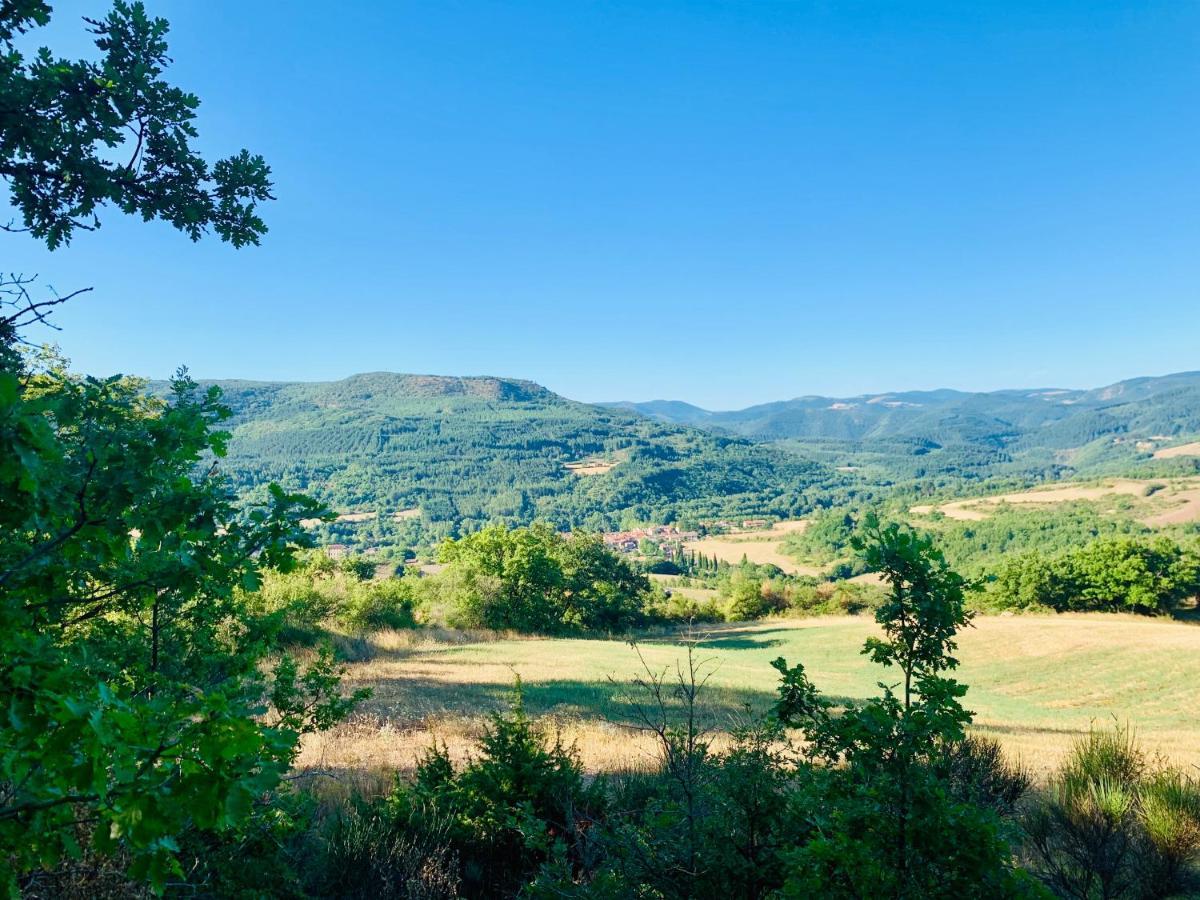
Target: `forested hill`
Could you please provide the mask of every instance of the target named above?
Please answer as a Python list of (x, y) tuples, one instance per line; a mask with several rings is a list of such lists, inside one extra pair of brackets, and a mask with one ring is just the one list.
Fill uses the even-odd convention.
[(234, 414), (228, 459), (222, 465), (242, 489), (254, 489), (272, 480), (309, 492), (339, 512), (358, 515), (333, 526), (327, 538), (365, 544), (405, 545), (496, 520), (521, 522), (544, 518), (562, 527), (617, 528), (623, 524), (742, 515), (796, 516), (839, 489), (843, 476), (817, 464), (744, 439), (710, 434), (694, 428), (651, 420), (639, 414), (570, 401), (530, 382), (498, 378), (461, 378), (375, 373), (328, 383), (217, 382)]
[(1154, 458), (1157, 451), (1200, 435), (1200, 371), (1157, 377), (1137, 378), (1090, 390), (1039, 389), (975, 393), (950, 390), (887, 393), (840, 398), (808, 396), (731, 411), (710, 411), (678, 401), (607, 404), (641, 413), (659, 421), (694, 425), (717, 433), (779, 443), (836, 466), (872, 469), (877, 476), (895, 479), (939, 474), (976, 480), (999, 475), (1053, 477), (1193, 466), (1191, 458)]
[(1200, 371), (1157, 377), (1138, 378), (1091, 390), (1005, 390), (983, 393), (944, 390), (886, 393), (845, 397), (806, 396), (729, 411), (711, 411), (680, 401), (621, 402), (606, 405), (637, 411), (662, 421), (703, 426), (761, 440), (796, 438), (878, 439), (899, 437), (958, 440), (991, 437), (1000, 440), (1020, 435), (1048, 445), (1069, 446), (1081, 437), (1126, 433), (1169, 436), (1200, 431)]

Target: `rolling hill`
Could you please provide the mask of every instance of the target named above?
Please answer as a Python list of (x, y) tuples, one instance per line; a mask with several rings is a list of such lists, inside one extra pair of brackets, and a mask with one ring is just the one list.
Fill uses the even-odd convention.
[(1156, 377), (1137, 378), (1090, 390), (1038, 389), (977, 393), (949, 390), (885, 393), (842, 398), (807, 396), (730, 411), (711, 411), (677, 401), (611, 404), (666, 422), (689, 424), (722, 434), (779, 444), (838, 467), (871, 471), (876, 477), (892, 480), (937, 475), (979, 479), (998, 475), (1060, 477), (1140, 471), (1194, 472), (1194, 458), (1179, 456), (1169, 468), (1154, 452), (1200, 432), (1200, 371)]
[(570, 401), (532, 382), (500, 378), (468, 378), (372, 373), (327, 383), (276, 383), (216, 380), (233, 412), (228, 458), (221, 465), (240, 489), (253, 492), (271, 480), (311, 493), (345, 517), (327, 528), (324, 539), (371, 546), (408, 546), (496, 520), (523, 523), (541, 517), (561, 527), (616, 528), (628, 523), (743, 515), (797, 516), (839, 489), (846, 478), (823, 466), (741, 437), (711, 434), (688, 426), (656, 421), (639, 414)]

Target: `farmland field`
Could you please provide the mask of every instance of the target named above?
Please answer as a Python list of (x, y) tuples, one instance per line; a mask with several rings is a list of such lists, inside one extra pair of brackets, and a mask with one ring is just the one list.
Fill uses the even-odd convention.
[(776, 523), (768, 530), (713, 536), (690, 542), (684, 546), (687, 550), (706, 555), (731, 564), (736, 564), (744, 558), (753, 563), (774, 565), (790, 574), (819, 576), (823, 570), (819, 567), (803, 565), (784, 553), (781, 545), (788, 535), (802, 531), (808, 523), (804, 520), (790, 520)]
[(1192, 456), (1200, 456), (1200, 442), (1191, 442), (1185, 444), (1162, 448), (1157, 450), (1153, 453), (1153, 458), (1158, 459), (1183, 457)]
[(912, 507), (910, 512), (918, 516), (927, 516), (937, 511), (948, 518), (969, 521), (983, 521), (1001, 504), (1026, 505), (1052, 505), (1077, 501), (1106, 502), (1121, 500), (1130, 505), (1129, 513), (1148, 526), (1163, 526), (1200, 520), (1200, 480), (1193, 478), (1163, 480), (1123, 478), (1106, 480), (1092, 484), (1066, 483), (1044, 488), (992, 496), (963, 499), (937, 505), (921, 505)]
[[(631, 680), (641, 671), (638, 655), (628, 644), (617, 640), (491, 638), (479, 635), (386, 632), (365, 640), (359, 648), (364, 660), (350, 665), (349, 682), (374, 688), (374, 695), (351, 721), (307, 741), (300, 766), (369, 774), (409, 766), (436, 738), (461, 756), (479, 730), (482, 713), (502, 708), (516, 674), (522, 679), (527, 706), (534, 715), (551, 717), (592, 771), (636, 766), (648, 759), (650, 744), (627, 726), (636, 719)], [(961, 635), (959, 678), (971, 686), (965, 703), (976, 712), (976, 729), (994, 736), (1037, 773), (1044, 774), (1088, 727), (1129, 721), (1148, 749), (1182, 764), (1200, 764), (1200, 680), (1194, 676), (1200, 652), (1200, 626), (1119, 615), (985, 616)], [(697, 653), (713, 667), (704, 713), (716, 730), (727, 729), (748, 706), (761, 712), (772, 700), (777, 678), (769, 663), (778, 656), (804, 664), (819, 687), (836, 698), (870, 697), (887, 674), (859, 654), (863, 639), (876, 629), (870, 618), (831, 617), (710, 627)], [(684, 653), (675, 637), (646, 638), (639, 649), (652, 669), (673, 669)]]

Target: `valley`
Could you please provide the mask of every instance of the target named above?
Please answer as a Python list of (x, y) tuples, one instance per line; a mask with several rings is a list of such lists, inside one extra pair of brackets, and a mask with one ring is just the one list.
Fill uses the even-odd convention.
[[(764, 517), (776, 521), (806, 517), (824, 508), (907, 502), (906, 513), (978, 519), (999, 501), (1034, 505), (1123, 496), (1155, 527), (1186, 524), (1200, 515), (1200, 496), (1189, 493), (1200, 467), (1191, 437), (1200, 433), (1200, 373), (1140, 378), (1093, 390), (1000, 391), (979, 395), (950, 390), (893, 393), (851, 398), (804, 397), (731, 412), (712, 412), (678, 401), (591, 405), (569, 400), (526, 380), (371, 373), (327, 383), (216, 382), (234, 413), (226, 470), (240, 490), (252, 493), (271, 480), (313, 494), (339, 513), (337, 522), (317, 527), (322, 541), (388, 557), (403, 551), (426, 552), (442, 538), (500, 520), (521, 525), (540, 518), (559, 527), (611, 532), (676, 522), (692, 531), (702, 521)], [(795, 572), (811, 570), (779, 541), (755, 538), (741, 549), (715, 535), (693, 548), (735, 563), (742, 555)], [(1046, 489), (1047, 485), (1082, 480), (1093, 486)]]

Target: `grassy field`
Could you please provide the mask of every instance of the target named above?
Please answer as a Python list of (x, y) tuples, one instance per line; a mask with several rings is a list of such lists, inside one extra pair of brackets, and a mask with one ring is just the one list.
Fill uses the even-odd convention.
[[(353, 718), (331, 733), (311, 737), (305, 745), (300, 766), (370, 775), (408, 768), (433, 740), (444, 741), (455, 755), (463, 756), (479, 732), (485, 712), (503, 708), (516, 675), (522, 678), (528, 710), (551, 721), (578, 749), (589, 770), (640, 766), (650, 758), (651, 744), (635, 730), (637, 690), (631, 683), (641, 669), (637, 652), (620, 640), (522, 639), (417, 632), (379, 634), (356, 648), (365, 658), (349, 667), (350, 682), (373, 687), (375, 694)], [(977, 730), (993, 735), (1036, 772), (1045, 774), (1092, 724), (1131, 723), (1148, 749), (1181, 764), (1200, 764), (1200, 677), (1200, 625), (1113, 615), (1064, 615), (1053, 617), (987, 616), (961, 635), (959, 678), (970, 685), (966, 705), (976, 711)], [(749, 708), (761, 712), (772, 701), (777, 679), (769, 662), (779, 656), (804, 664), (820, 688), (837, 698), (869, 697), (887, 673), (859, 655), (862, 641), (876, 626), (867, 618), (819, 618), (712, 627), (697, 652), (712, 671), (704, 709), (708, 722), (718, 730), (728, 729)], [(683, 657), (677, 637), (647, 638), (639, 647), (647, 663), (656, 671), (673, 668)]]
[[(937, 510), (949, 518), (968, 521), (986, 520), (998, 504), (1050, 505), (1076, 501), (1089, 501), (1098, 503), (1102, 512), (1122, 498), (1121, 513), (1137, 519), (1150, 526), (1163, 526), (1200, 520), (1200, 480), (1192, 478), (1154, 479), (1122, 479), (1105, 480), (1087, 484), (1065, 483), (1037, 489), (987, 497), (958, 500), (936, 506), (928, 505), (913, 506), (909, 512), (917, 516), (926, 516)], [(1182, 450), (1193, 445), (1185, 445), (1171, 450)]]
[(784, 554), (782, 546), (787, 536), (803, 530), (808, 524), (806, 520), (788, 520), (774, 523), (770, 529), (706, 537), (686, 544), (685, 549), (736, 565), (744, 558), (753, 563), (775, 565), (785, 572), (792, 574), (819, 576), (824, 570), (820, 567), (802, 565), (790, 556)]

